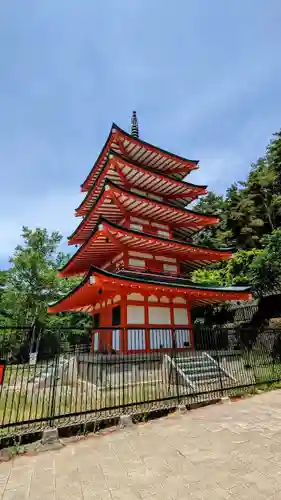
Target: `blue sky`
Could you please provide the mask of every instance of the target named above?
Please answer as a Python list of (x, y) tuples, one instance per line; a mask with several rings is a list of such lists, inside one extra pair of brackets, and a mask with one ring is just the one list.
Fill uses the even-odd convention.
[(113, 121), (129, 130), (131, 111), (137, 109), (141, 138), (184, 156), (200, 160), (200, 171), (189, 175), (190, 181), (206, 184), (221, 194), (233, 180), (245, 178), (250, 164), (262, 155), (272, 133), (281, 127), (280, 105), (281, 97), (281, 0), (211, 0), (178, 0), (174, 3), (155, 0), (107, 0), (103, 2), (92, 0), (47, 0), (15, 0), (2, 3), (0, 9), (0, 165), (1, 171), (0, 222), (0, 267), (6, 267), (9, 256), (20, 239), (21, 225), (59, 230), (65, 237), (72, 232), (78, 221), (73, 214), (81, 199), (79, 188), (101, 148)]

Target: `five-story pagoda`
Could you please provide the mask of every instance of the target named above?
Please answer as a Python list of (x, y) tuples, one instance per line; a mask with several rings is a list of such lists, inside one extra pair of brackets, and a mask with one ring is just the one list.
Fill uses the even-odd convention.
[(193, 270), (231, 257), (231, 252), (227, 250), (205, 248), (191, 243), (191, 235), (219, 221), (216, 216), (199, 214), (184, 207), (199, 196), (207, 193), (206, 186), (195, 185), (182, 180), (192, 171), (198, 168), (198, 162), (186, 159), (149, 144), (139, 139), (137, 118), (134, 111), (130, 135), (114, 124), (97, 160), (80, 189), (87, 194), (75, 213), (83, 218), (69, 239), (69, 244), (81, 245), (60, 272), (63, 277), (78, 275), (84, 276), (82, 282), (66, 296), (50, 307), (48, 312), (55, 313), (65, 311), (86, 311), (93, 315), (95, 330), (93, 345), (95, 350), (113, 349), (123, 353), (156, 351), (161, 350), (193, 348), (194, 343), (190, 312), (192, 307), (234, 300), (249, 300), (251, 296), (247, 287), (208, 287), (191, 283), (189, 273)]

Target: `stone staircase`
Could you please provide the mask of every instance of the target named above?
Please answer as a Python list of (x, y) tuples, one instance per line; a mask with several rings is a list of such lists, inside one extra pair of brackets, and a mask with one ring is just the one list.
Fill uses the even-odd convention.
[(165, 376), (172, 384), (177, 383), (181, 385), (188, 385), (192, 389), (196, 390), (203, 387), (201, 386), (220, 384), (227, 381), (234, 380), (234, 378), (221, 366), (217, 363), (215, 359), (206, 352), (198, 352), (185, 355), (178, 354), (173, 357), (165, 355), (163, 363), (163, 367), (165, 371)]

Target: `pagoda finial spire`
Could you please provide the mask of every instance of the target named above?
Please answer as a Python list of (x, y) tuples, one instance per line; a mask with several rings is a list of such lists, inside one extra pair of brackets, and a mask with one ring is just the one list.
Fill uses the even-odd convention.
[(133, 111), (131, 121), (131, 135), (136, 138), (140, 137), (139, 136), (139, 131), (137, 115), (136, 116), (136, 111)]

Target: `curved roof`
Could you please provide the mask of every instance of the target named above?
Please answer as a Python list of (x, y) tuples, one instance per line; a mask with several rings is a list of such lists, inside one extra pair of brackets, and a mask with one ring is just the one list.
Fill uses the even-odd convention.
[(156, 286), (164, 292), (169, 294), (172, 290), (177, 293), (184, 294), (192, 305), (204, 305), (219, 302), (233, 300), (251, 300), (250, 287), (219, 287), (203, 286), (197, 285), (184, 278), (165, 276), (161, 276), (143, 273), (122, 272), (114, 273), (103, 270), (92, 265), (84, 280), (63, 298), (54, 303), (50, 306), (48, 311), (52, 313), (60, 312), (68, 310), (74, 310), (79, 311), (86, 307), (91, 306), (98, 300), (102, 300), (107, 296), (118, 293), (118, 287), (122, 287), (123, 291), (137, 288), (140, 293), (142, 290), (154, 292)]
[(147, 167), (144, 168), (134, 162), (126, 160), (123, 156), (110, 149), (106, 160), (94, 182), (87, 193), (84, 199), (76, 210), (76, 215), (81, 216), (86, 215), (100, 193), (107, 179), (122, 187), (130, 186), (159, 196), (163, 196), (171, 202), (173, 199), (173, 204), (183, 207), (199, 196), (207, 193), (207, 186), (202, 186), (184, 181), (179, 181), (168, 177)]
[(152, 200), (146, 197), (120, 187), (109, 181), (107, 181), (95, 204), (78, 226), (69, 238), (69, 244), (78, 244), (83, 243), (90, 234), (100, 217), (103, 216), (114, 223), (120, 222), (126, 214), (151, 220), (168, 224), (182, 232), (186, 236), (198, 231), (207, 226), (218, 222), (218, 217), (203, 214), (190, 210), (176, 207), (168, 203), (164, 203), (160, 201)]
[(121, 251), (126, 250), (149, 253), (156, 255), (165, 255), (179, 259), (184, 262), (190, 271), (206, 266), (218, 261), (228, 259), (232, 256), (232, 252), (228, 249), (213, 249), (179, 241), (175, 239), (171, 240), (157, 235), (153, 235), (131, 229), (112, 223), (101, 217), (94, 229), (83, 244), (64, 266), (60, 271), (61, 276), (70, 276), (74, 274), (79, 274), (87, 272), (92, 263), (101, 267)]
[(161, 148), (148, 143), (138, 138), (133, 137), (114, 123), (113, 122), (110, 132), (97, 160), (85, 180), (81, 186), (81, 191), (87, 191), (94, 182), (106, 160), (110, 149), (118, 152), (127, 158), (136, 162), (144, 166), (152, 168), (154, 170), (165, 173), (176, 179), (180, 180), (184, 178), (190, 171), (198, 168), (198, 160), (190, 160), (169, 152)]

